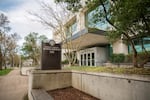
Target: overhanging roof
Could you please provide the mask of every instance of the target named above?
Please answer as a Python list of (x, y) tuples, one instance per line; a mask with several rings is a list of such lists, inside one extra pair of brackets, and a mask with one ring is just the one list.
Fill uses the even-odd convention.
[[(75, 48), (73, 49), (80, 49), (91, 46), (98, 45), (104, 45), (109, 44), (108, 40), (107, 40), (105, 35), (105, 31), (102, 31), (102, 30), (87, 28), (89, 29), (85, 28), (87, 29), (84, 29), (80, 31), (75, 34), (70, 38), (67, 39), (70, 40), (72, 42), (72, 46), (70, 46)], [(68, 45), (65, 44), (63, 44), (63, 48), (64, 48)]]

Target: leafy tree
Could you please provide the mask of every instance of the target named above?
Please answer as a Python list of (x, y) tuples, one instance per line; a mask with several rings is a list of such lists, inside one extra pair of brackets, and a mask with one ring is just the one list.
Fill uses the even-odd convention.
[[(150, 11), (150, 1), (148, 0), (117, 0), (119, 1), (114, 1), (114, 6), (110, 9), (114, 12), (113, 13), (111, 17), (111, 21), (115, 24), (113, 25), (117, 26), (118, 30), (113, 33), (111, 33), (111, 36), (115, 34), (115, 36), (117, 31), (119, 33), (116, 35), (121, 36), (123, 34), (130, 43), (132, 47), (133, 51), (133, 62), (134, 62), (136, 66), (139, 66), (135, 63), (137, 63), (138, 54), (135, 48), (135, 45), (133, 41), (135, 38), (141, 40), (142, 40), (142, 38), (146, 36), (149, 37), (150, 35), (150, 15), (149, 17)], [(140, 67), (143, 67), (145, 63), (149, 60), (150, 56), (150, 55), (146, 50), (143, 45), (143, 41), (142, 43), (142, 47), (145, 52), (145, 55), (148, 55), (146, 59), (140, 64)]]
[(22, 58), (26, 58), (31, 59), (33, 60), (33, 64), (36, 65), (39, 63), (40, 55), (40, 53), (41, 49), (40, 51), (41, 46), (42, 45), (40, 45), (42, 40), (46, 40), (48, 38), (46, 36), (42, 35), (39, 36), (39, 34), (34, 32), (31, 33), (25, 37), (25, 43), (24, 41), (22, 49), (24, 57)]
[[(135, 45), (133, 41), (133, 37), (138, 39), (142, 39), (142, 37), (146, 36), (150, 36), (150, 5), (150, 1), (148, 0), (89, 0), (85, 2), (87, 8), (92, 9), (98, 6), (97, 11), (94, 15), (94, 20), (93, 20), (95, 23), (100, 22), (110, 24), (113, 29), (113, 30), (108, 33), (108, 37), (109, 39), (114, 41), (121, 37), (122, 36), (130, 43), (133, 50), (133, 65), (134, 67), (138, 67), (138, 65), (137, 58), (138, 54), (135, 48)], [(63, 2), (67, 3), (67, 8), (71, 8), (68, 10), (77, 11), (82, 7), (82, 3), (81, 0), (54, 0), (58, 3), (59, 2)], [(148, 56), (148, 57), (141, 65), (141, 66), (149, 60), (150, 56)], [(149, 55), (146, 50), (145, 49), (145, 53)], [(143, 46), (142, 46), (143, 48), (145, 47)]]
[(5, 33), (9, 31), (10, 29), (9, 25), (8, 27), (9, 22), (8, 17), (7, 19), (7, 15), (6, 17), (3, 13), (0, 13), (0, 71), (2, 69), (3, 59), (4, 61), (3, 56), (2, 48), (6, 47), (5, 46), (5, 42), (4, 44), (4, 46), (2, 42), (6, 41), (5, 40)]
[[(16, 51), (17, 47), (17, 42), (20, 38), (20, 36), (16, 33), (12, 34), (9, 34), (11, 35), (5, 34), (4, 33), (3, 38), (1, 42), (1, 48), (2, 56), (3, 60), (2, 58), (3, 64), (5, 67), (6, 70), (6, 62), (7, 64), (9, 62), (10, 64), (13, 65), (13, 62), (14, 58), (13, 60), (13, 56), (17, 54), (17, 49)], [(10, 62), (9, 61), (12, 61), (12, 62)]]
[[(12, 68), (13, 67), (15, 66), (13, 65), (17, 65), (21, 64), (19, 63), (21, 59), (20, 58), (18, 54), (17, 55), (18, 49), (17, 41), (21, 38), (20, 37), (17, 33), (13, 33), (15, 34), (11, 34), (9, 37), (9, 40), (7, 42), (7, 52), (8, 50), (7, 55), (9, 56), (9, 60)], [(18, 60), (15, 59), (16, 57), (17, 59)], [(17, 62), (17, 64), (14, 63)]]

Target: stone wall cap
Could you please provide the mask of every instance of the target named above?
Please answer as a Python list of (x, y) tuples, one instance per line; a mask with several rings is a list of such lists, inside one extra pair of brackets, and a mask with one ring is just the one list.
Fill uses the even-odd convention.
[(74, 73), (86, 74), (99, 76), (106, 77), (117, 78), (131, 80), (144, 81), (149, 81), (150, 83), (150, 75), (142, 75), (128, 74), (120, 74), (108, 73), (100, 72), (102, 73), (94, 72), (90, 72), (82, 71), (78, 71), (72, 70), (73, 74)]
[(31, 70), (31, 72), (29, 73), (34, 74), (46, 74), (61, 73), (73, 73), (86, 74), (98, 76), (104, 77), (117, 78), (130, 80), (141, 81), (146, 81), (150, 82), (150, 75), (142, 75), (128, 74), (120, 74), (108, 73), (100, 72), (102, 73), (94, 72), (89, 72), (83, 71), (69, 70)]
[(71, 73), (71, 71), (69, 70), (31, 70), (31, 74), (45, 74), (56, 73), (60, 72), (61, 73)]

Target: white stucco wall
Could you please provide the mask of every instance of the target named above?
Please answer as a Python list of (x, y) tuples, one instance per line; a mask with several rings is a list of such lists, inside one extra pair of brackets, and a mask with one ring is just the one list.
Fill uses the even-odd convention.
[(123, 44), (123, 40), (118, 40), (117, 42), (113, 43), (112, 48), (113, 46), (113, 53), (118, 54), (119, 53), (128, 54), (128, 47), (124, 42)]
[(95, 63), (96, 61), (96, 66), (101, 66), (104, 62), (105, 64), (108, 58), (107, 52), (106, 48), (102, 47), (96, 47), (96, 58)]
[(77, 30), (79, 31), (83, 29), (85, 29), (86, 25), (85, 27), (85, 12), (81, 11), (77, 14)]

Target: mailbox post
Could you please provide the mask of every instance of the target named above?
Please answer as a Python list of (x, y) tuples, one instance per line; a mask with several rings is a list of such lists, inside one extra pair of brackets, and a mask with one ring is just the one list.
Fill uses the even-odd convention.
[(50, 40), (49, 42), (42, 42), (42, 49), (41, 64), (41, 69), (44, 70), (50, 70), (61, 69), (61, 44), (56, 44), (54, 40)]

